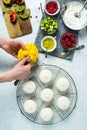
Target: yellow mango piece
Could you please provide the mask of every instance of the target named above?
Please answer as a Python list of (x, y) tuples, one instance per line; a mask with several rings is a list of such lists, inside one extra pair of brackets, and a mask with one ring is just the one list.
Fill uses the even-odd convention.
[(18, 52), (18, 60), (20, 60), (24, 59), (28, 54), (30, 58), (30, 62), (31, 64), (37, 61), (38, 55), (38, 50), (35, 44), (31, 43), (31, 44), (26, 43), (28, 44), (25, 44), (26, 50), (20, 49)]

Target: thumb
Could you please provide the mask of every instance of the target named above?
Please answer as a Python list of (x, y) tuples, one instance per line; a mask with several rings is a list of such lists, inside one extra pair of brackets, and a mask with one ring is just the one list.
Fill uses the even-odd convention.
[(25, 64), (29, 63), (30, 59), (29, 60), (29, 56), (25, 57), (20, 63), (22, 65), (27, 65)]

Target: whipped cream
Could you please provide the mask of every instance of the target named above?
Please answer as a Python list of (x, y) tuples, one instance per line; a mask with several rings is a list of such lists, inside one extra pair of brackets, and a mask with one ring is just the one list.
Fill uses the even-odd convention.
[(64, 22), (66, 26), (74, 30), (78, 30), (83, 29), (86, 25), (87, 27), (87, 9), (84, 8), (81, 12), (81, 13), (80, 17), (76, 17), (75, 14), (76, 13), (80, 12), (81, 8), (82, 10), (83, 4), (79, 2), (70, 2), (67, 7), (67, 9), (64, 14), (63, 19)]

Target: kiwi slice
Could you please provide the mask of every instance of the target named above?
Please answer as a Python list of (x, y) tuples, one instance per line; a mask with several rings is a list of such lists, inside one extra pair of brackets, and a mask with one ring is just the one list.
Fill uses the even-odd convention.
[(19, 13), (20, 18), (23, 19), (28, 19), (30, 15), (31, 11), (30, 13), (30, 9), (27, 9), (27, 14), (21, 13)]
[(17, 12), (21, 12), (24, 11), (25, 7), (24, 5), (18, 5), (16, 8)]

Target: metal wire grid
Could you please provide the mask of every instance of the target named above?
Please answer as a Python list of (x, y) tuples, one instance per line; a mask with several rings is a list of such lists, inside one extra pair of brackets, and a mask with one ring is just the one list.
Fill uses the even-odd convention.
[[(17, 102), (21, 112), (22, 112), (23, 115), (33, 122), (39, 124), (45, 125), (49, 125), (57, 123), (64, 120), (65, 119), (71, 114), (74, 109), (76, 105), (77, 97), (77, 91), (76, 86), (72, 78), (66, 71), (59, 67), (51, 65), (40, 65), (34, 68), (33, 69), (32, 75), (27, 79), (23, 81), (20, 81), (20, 82), (17, 89)], [(68, 91), (64, 93), (59, 92), (55, 86), (56, 80), (60, 77), (65, 77), (69, 80), (70, 84), (70, 87)], [(52, 101), (48, 103), (46, 103), (40, 99), (40, 92), (46, 87), (48, 87), (53, 90), (54, 94), (54, 97)], [(39, 79), (39, 75), (41, 71), (42, 70), (44, 69), (48, 69), (52, 72), (53, 76), (52, 81), (45, 86)], [(33, 114), (29, 114), (24, 111), (23, 105), (26, 100), (29, 100), (27, 99), (31, 99), (36, 101), (37, 105), (37, 111)], [(39, 116), (41, 109), (45, 108), (46, 107), (50, 107), (53, 111), (54, 114), (52, 120), (48, 121), (50, 122), (45, 122), (41, 120)], [(34, 94), (30, 95), (25, 93), (22, 88), (23, 88), (22, 86), (24, 82), (29, 81), (27, 80), (31, 80), (35, 82), (37, 88)], [(64, 111), (60, 110), (56, 104), (58, 103), (56, 103), (57, 99), (61, 96), (65, 96), (68, 97), (70, 101), (70, 105), (69, 109), (68, 109)]]

